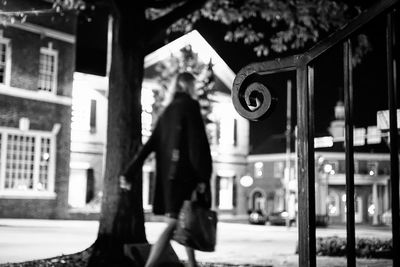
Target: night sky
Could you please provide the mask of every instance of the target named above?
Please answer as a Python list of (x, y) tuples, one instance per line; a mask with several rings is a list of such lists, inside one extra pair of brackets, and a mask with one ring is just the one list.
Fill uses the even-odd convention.
[[(362, 62), (354, 68), (354, 118), (356, 127), (365, 127), (376, 124), (376, 111), (387, 109), (386, 68), (385, 39), (385, 18), (383, 17), (364, 28), (361, 32), (367, 34), (371, 43), (372, 50), (365, 55)], [(334, 116), (333, 109), (338, 100), (343, 100), (343, 61), (341, 44), (315, 61), (315, 131), (317, 136), (328, 135), (327, 129)], [(284, 152), (284, 135), (286, 124), (286, 80), (290, 78), (293, 82), (292, 105), (292, 126), (296, 124), (296, 113), (295, 72), (263, 77), (266, 85), (274, 91), (278, 97), (278, 104), (273, 114), (268, 118), (260, 122), (251, 123), (250, 135), (252, 151), (256, 153), (268, 152)], [(107, 24), (107, 12), (103, 10), (97, 10), (95, 15), (91, 17), (91, 23), (81, 18), (78, 24), (77, 51), (77, 71), (105, 75), (106, 56)], [(241, 68), (250, 63), (265, 60), (256, 56), (254, 52), (247, 46), (241, 44), (225, 42), (223, 38), (226, 27), (214, 22), (204, 21), (195, 27), (213, 47), (220, 56), (224, 59), (234, 72), (238, 72)], [(267, 146), (272, 143), (282, 143), (281, 151), (275, 149)]]

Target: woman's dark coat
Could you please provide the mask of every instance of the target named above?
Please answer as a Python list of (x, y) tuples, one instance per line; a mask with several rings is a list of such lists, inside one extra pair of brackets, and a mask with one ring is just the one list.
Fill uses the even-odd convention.
[(176, 93), (174, 99), (159, 118), (151, 136), (147, 142), (131, 162), (123, 175), (128, 179), (132, 179), (141, 171), (144, 161), (150, 153), (154, 151), (156, 155), (156, 178), (155, 191), (153, 205), (153, 211), (155, 214), (178, 213), (184, 200), (190, 198), (193, 191), (199, 182), (205, 182), (209, 191), (209, 182), (212, 170), (212, 162), (209, 145), (198, 102), (192, 99), (188, 94), (182, 93)]

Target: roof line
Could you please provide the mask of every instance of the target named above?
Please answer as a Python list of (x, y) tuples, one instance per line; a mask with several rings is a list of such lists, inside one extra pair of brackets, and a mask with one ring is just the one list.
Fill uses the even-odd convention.
[(199, 58), (206, 62), (208, 62), (211, 58), (213, 65), (213, 70), (214, 72), (224, 84), (228, 88), (232, 90), (233, 81), (235, 77), (235, 74), (232, 70), (205, 39), (197, 30), (193, 30), (171, 42), (151, 53), (146, 56), (144, 66), (146, 68), (158, 62), (167, 58), (172, 54), (178, 52), (182, 48), (187, 45), (191, 45), (194, 52), (198, 53)]

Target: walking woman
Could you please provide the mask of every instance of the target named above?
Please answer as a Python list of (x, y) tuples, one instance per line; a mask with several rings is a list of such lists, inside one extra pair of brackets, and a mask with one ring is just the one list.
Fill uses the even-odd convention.
[[(125, 177), (133, 177), (141, 171), (144, 161), (151, 152), (155, 152), (156, 162), (156, 176), (155, 191), (153, 203), (153, 214), (164, 215), (167, 226), (157, 241), (152, 247), (149, 257), (145, 266), (150, 267), (157, 266), (158, 261), (169, 242), (177, 225), (178, 215), (184, 200), (190, 199), (194, 190), (206, 195), (206, 199), (211, 200), (209, 183), (212, 170), (212, 163), (210, 149), (201, 113), (199, 104), (193, 97), (195, 93), (195, 78), (191, 73), (183, 72), (177, 76), (172, 99), (158, 120), (151, 136), (139, 152), (130, 163), (128, 167), (122, 176), (122, 180), (126, 180)], [(190, 267), (197, 266), (193, 249), (186, 247)], [(210, 200), (207, 204), (212, 205)]]

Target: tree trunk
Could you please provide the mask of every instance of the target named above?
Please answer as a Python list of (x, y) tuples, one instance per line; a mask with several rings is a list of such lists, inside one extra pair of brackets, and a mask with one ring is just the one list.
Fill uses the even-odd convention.
[(119, 190), (119, 176), (128, 162), (134, 155), (141, 143), (141, 85), (143, 77), (144, 51), (145, 38), (143, 34), (145, 21), (144, 10), (134, 1), (114, 0), (114, 10), (113, 39), (112, 48), (112, 60), (109, 81), (108, 114), (107, 141), (106, 166), (100, 221), (100, 226), (98, 234), (88, 266), (125, 266), (126, 262), (123, 256), (122, 247), (124, 243), (147, 243), (144, 225), (144, 217), (142, 201), (142, 185), (141, 174), (133, 179), (132, 191), (124, 191)]

